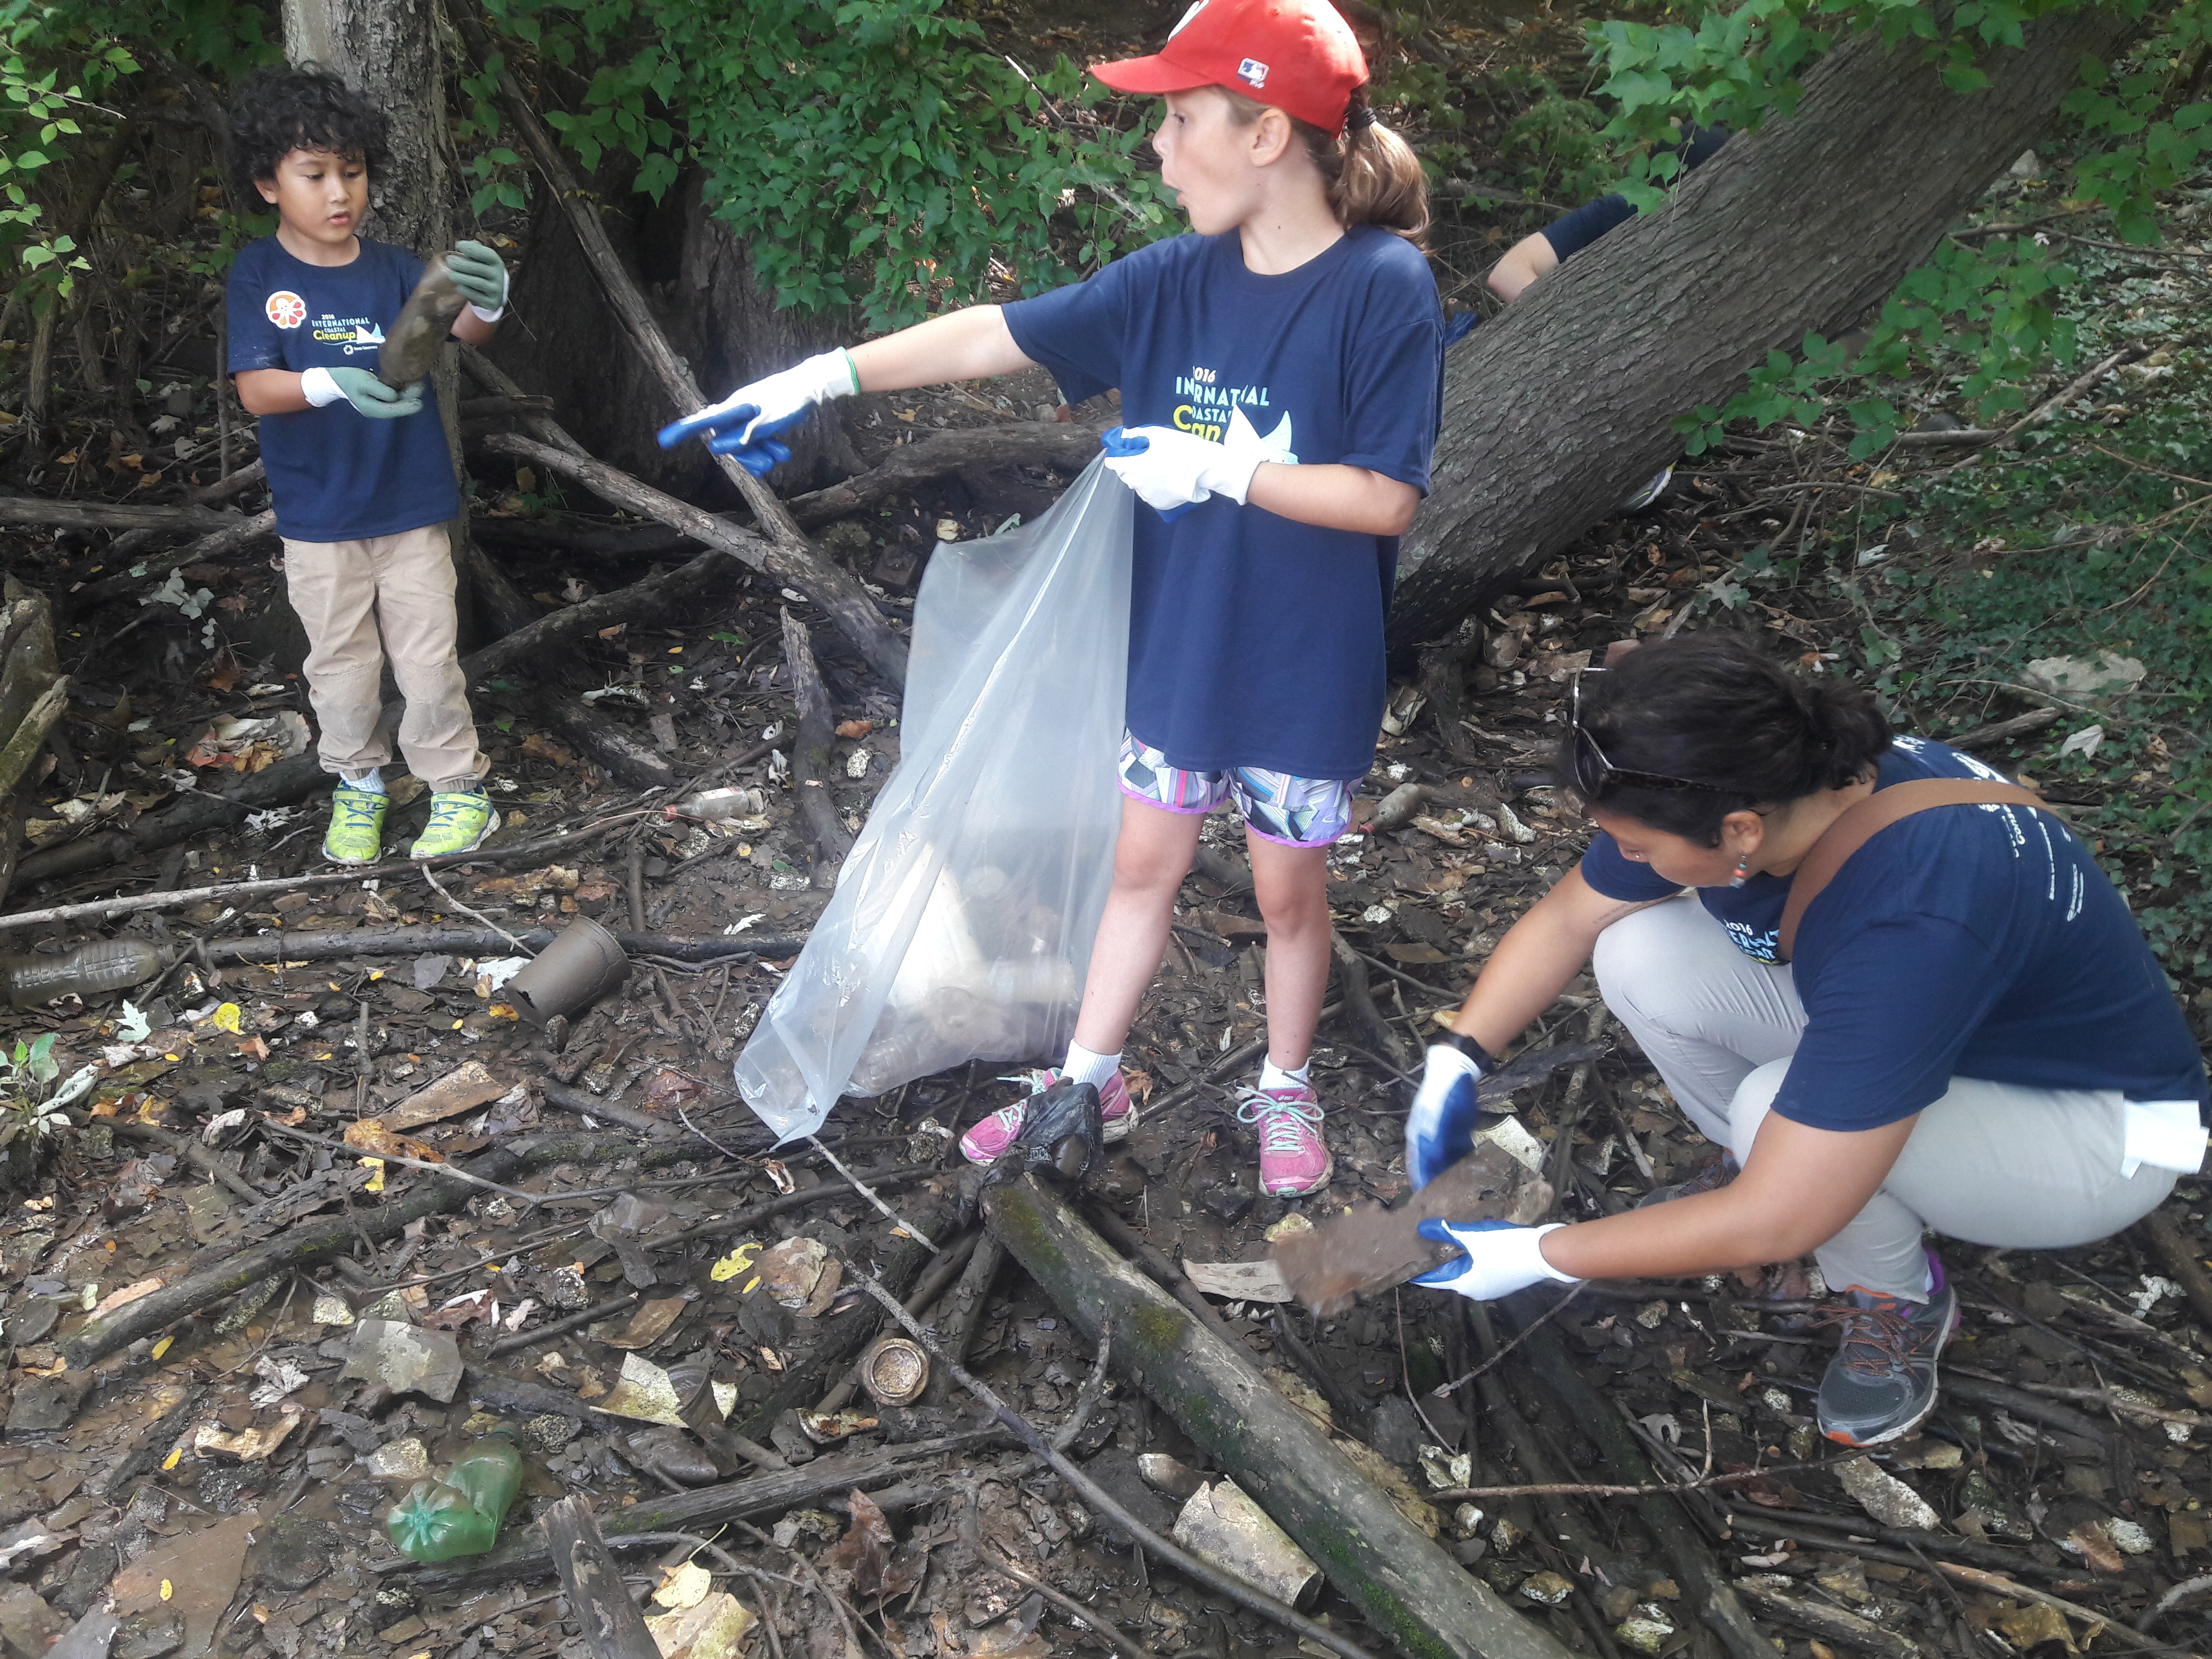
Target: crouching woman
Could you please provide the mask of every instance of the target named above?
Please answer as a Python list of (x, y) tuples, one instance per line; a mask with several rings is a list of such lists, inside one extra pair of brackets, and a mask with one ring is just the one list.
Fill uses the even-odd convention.
[(1444, 1041), (1431, 1048), (1407, 1126), (1407, 1172), (1421, 1185), (1468, 1149), (1478, 1078), (1585, 965), (1696, 1127), (1727, 1153), (1705, 1181), (1656, 1192), (1633, 1211), (1591, 1222), (1529, 1228), (1425, 1223), (1464, 1251), (1423, 1281), (1486, 1299), (1547, 1279), (1680, 1276), (1812, 1256), (1843, 1297), (1841, 1346), (1819, 1390), (1818, 1423), (1831, 1440), (1868, 1447), (1906, 1436), (1934, 1406), (1939, 1352), (1958, 1322), (1958, 1300), (1924, 1232), (1992, 1247), (2057, 1249), (2102, 1238), (2148, 1214), (2204, 1156), (2205, 1066), (2162, 973), (2118, 890), (2067, 826), (1989, 767), (1936, 741), (1893, 734), (1863, 688), (1795, 675), (1737, 635), (1715, 632), (1648, 646), (1577, 681), (1559, 771), (1598, 828), (1584, 859), (1501, 939)]

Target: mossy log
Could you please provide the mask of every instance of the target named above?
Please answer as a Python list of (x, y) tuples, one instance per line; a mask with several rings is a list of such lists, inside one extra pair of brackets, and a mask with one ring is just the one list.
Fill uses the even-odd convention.
[(1065, 1313), (1092, 1340), (1110, 1320), (1115, 1366), (1146, 1390), (1297, 1541), (1371, 1623), (1407, 1654), (1461, 1659), (1567, 1659), (1567, 1650), (1546, 1632), (1512, 1611), (1419, 1528), (1231, 1344), (1215, 1334), (1114, 1251), (1055, 1194), (1026, 1178), (988, 1191), (983, 1206), (988, 1227)]

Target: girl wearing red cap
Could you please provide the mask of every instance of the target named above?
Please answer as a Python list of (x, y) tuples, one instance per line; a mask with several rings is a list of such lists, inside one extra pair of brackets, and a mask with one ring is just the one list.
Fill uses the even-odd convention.
[[(1398, 544), (1426, 489), (1441, 399), (1443, 318), (1419, 240), (1429, 217), (1419, 163), (1366, 106), (1364, 61), (1351, 30), (1327, 0), (1199, 0), (1157, 55), (1094, 68), (1109, 87), (1165, 97), (1154, 147), (1193, 228), (1037, 299), (957, 312), (770, 376), (662, 432), (665, 445), (699, 434), (758, 475), (789, 456), (776, 437), (825, 398), (1048, 368), (1071, 404), (1118, 386), (1126, 426), (1109, 437), (1109, 465), (1143, 499), (1134, 536), (1121, 824), (1113, 886), (1093, 949), (1074, 1041), (1060, 1070), (1038, 1074), (1039, 1090), (1064, 1076), (1098, 1086), (1109, 1140), (1126, 1135), (1134, 1118), (1118, 1053), (1166, 948), (1176, 895), (1194, 857), (1203, 814), (1233, 805), (1245, 821), (1258, 901), (1267, 927), (1267, 1061), (1238, 1110), (1257, 1132), (1261, 1190), (1285, 1197), (1319, 1191), (1332, 1171), (1308, 1061), (1330, 963), (1326, 858), (1371, 762), (1386, 691), (1383, 629)], [(1025, 1102), (993, 1112), (961, 1140), (971, 1161), (994, 1159), (1019, 1133)]]

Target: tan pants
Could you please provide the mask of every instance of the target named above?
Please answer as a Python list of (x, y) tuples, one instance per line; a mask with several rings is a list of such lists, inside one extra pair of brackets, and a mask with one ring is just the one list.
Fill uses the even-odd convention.
[(435, 792), (471, 788), (489, 767), (479, 749), (457, 651), (456, 578), (446, 526), (441, 523), (384, 537), (328, 543), (283, 540), (287, 592), (310, 641), (304, 669), (320, 733), (319, 753), (325, 771), (360, 775), (392, 761), (392, 743), (381, 717), (381, 673), (387, 654), (404, 705), (398, 741), (410, 770)]

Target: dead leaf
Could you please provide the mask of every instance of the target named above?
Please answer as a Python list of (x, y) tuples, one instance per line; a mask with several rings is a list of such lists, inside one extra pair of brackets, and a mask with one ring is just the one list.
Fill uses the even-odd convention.
[(392, 1132), (380, 1118), (360, 1119), (347, 1126), (343, 1137), (345, 1144), (371, 1156), (380, 1158), (411, 1158), (423, 1162), (438, 1163), (446, 1161), (441, 1152), (424, 1143)]
[(1431, 964), (1443, 962), (1449, 959), (1443, 951), (1432, 945), (1421, 943), (1393, 943), (1385, 946), (1386, 954), (1397, 962), (1408, 964)]
[(895, 1540), (891, 1528), (878, 1505), (856, 1487), (848, 1494), (853, 1522), (844, 1537), (830, 1551), (826, 1564), (831, 1571), (844, 1576), (856, 1597), (865, 1599), (881, 1594), (886, 1553)]
[(465, 1063), (427, 1087), (380, 1114), (374, 1121), (395, 1133), (436, 1122), (499, 1098), (507, 1092), (507, 1085), (495, 1079), (481, 1061), (471, 1060)]
[(620, 1335), (602, 1339), (605, 1346), (630, 1352), (647, 1347), (665, 1335), (686, 1307), (690, 1298), (682, 1296), (647, 1301), (635, 1312), (626, 1329)]
[(2086, 1522), (2074, 1528), (2068, 1535), (2066, 1541), (2069, 1547), (2076, 1551), (2098, 1571), (2116, 1574), (2125, 1571), (2125, 1562), (2103, 1523), (2100, 1522)]
[(874, 722), (867, 720), (851, 720), (839, 723), (835, 729), (836, 737), (856, 739), (866, 737), (874, 728)]

